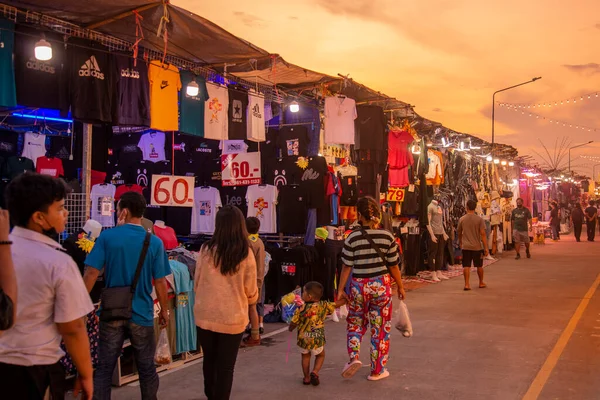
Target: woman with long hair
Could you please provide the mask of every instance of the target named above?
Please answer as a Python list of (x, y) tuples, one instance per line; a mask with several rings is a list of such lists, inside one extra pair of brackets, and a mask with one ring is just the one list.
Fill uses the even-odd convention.
[[(371, 373), (368, 378), (371, 382), (389, 377), (389, 373), (386, 368), (389, 350), (389, 336), (391, 331), (392, 303), (392, 279), (396, 282), (399, 299), (403, 300), (405, 296), (399, 265), (399, 251), (393, 235), (387, 231), (379, 229), (381, 214), (379, 203), (371, 197), (362, 197), (357, 203), (360, 228), (355, 230), (346, 239), (342, 256), (343, 267), (339, 284), (338, 298), (344, 297), (348, 299), (349, 314), (347, 318), (347, 345), (350, 361), (345, 365), (342, 376), (346, 378), (352, 377), (362, 366), (359, 357), (361, 342), (370, 324), (371, 330)], [(349, 293), (345, 292), (346, 284), (350, 278)]]
[(255, 304), (258, 298), (256, 259), (251, 251), (244, 216), (237, 207), (225, 206), (219, 210), (216, 216), (215, 229), (212, 239), (202, 246), (197, 262), (194, 280), (195, 301), (194, 306), (195, 321), (198, 328), (198, 335), (204, 354), (203, 366), (205, 393), (209, 400), (226, 400), (230, 398), (235, 364), (243, 333), (249, 323), (248, 314), (249, 305)]

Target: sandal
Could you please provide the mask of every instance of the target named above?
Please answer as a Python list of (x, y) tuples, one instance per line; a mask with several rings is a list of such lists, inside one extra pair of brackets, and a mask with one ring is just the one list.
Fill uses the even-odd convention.
[(465, 286), (464, 291), (469, 291), (472, 289), (470, 287), (466, 287)]
[(313, 372), (310, 375), (310, 384), (312, 384), (313, 386), (317, 386), (320, 384), (319, 375)]
[(311, 383), (311, 379), (309, 378), (308, 382), (305, 377), (303, 380), (303, 385), (310, 385)]
[(479, 288), (487, 288), (487, 284), (483, 283), (479, 285)]

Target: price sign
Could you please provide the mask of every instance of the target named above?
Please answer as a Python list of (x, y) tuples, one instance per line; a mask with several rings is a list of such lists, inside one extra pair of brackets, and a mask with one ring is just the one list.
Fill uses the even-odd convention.
[(256, 152), (250, 153), (242, 153), (238, 154), (222, 155), (222, 186), (247, 186), (261, 183), (261, 176), (260, 153)]
[(151, 206), (193, 207), (194, 201), (194, 189), (195, 177), (181, 176), (152, 175)]
[(387, 201), (396, 202), (402, 202), (404, 201), (405, 193), (405, 189), (395, 188), (389, 188), (387, 194)]

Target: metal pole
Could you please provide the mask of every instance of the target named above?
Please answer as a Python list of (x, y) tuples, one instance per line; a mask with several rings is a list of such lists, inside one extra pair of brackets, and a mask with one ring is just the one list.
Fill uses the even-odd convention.
[(569, 175), (571, 175), (571, 148), (569, 148), (568, 161), (568, 165)]
[(90, 218), (91, 205), (89, 200), (91, 192), (91, 170), (92, 148), (92, 125), (87, 123), (83, 125), (83, 154), (82, 177), (81, 175), (82, 183), (82, 190), (85, 195), (86, 200), (85, 205), (85, 212), (86, 218)]

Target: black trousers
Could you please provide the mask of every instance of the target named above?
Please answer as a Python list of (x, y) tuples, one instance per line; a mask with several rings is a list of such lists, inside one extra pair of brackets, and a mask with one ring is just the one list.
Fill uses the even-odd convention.
[(430, 271), (437, 271), (442, 269), (443, 265), (444, 255), (445, 243), (443, 235), (435, 235), (437, 243), (433, 242), (429, 234), (428, 245), (428, 267)]
[(595, 233), (596, 221), (588, 221), (587, 224), (587, 231), (588, 241), (593, 241), (595, 238)]
[(198, 328), (198, 337), (204, 354), (203, 367), (205, 394), (209, 400), (229, 400), (230, 398), (233, 381), (234, 370), (239, 347), (242, 339), (243, 333), (233, 335), (214, 332)]
[(582, 222), (575, 222), (574, 220), (573, 224), (574, 232), (574, 236), (579, 243), (581, 235), (582, 231)]
[(416, 276), (419, 271), (420, 260), (421, 254), (421, 235), (415, 234), (403, 234), (404, 244), (403, 242), (404, 258), (405, 266), (404, 275), (409, 276)]
[(50, 388), (51, 399), (64, 399), (66, 390), (64, 386), (65, 376), (65, 371), (60, 363), (48, 365), (30, 366), (23, 366), (0, 363), (0, 387), (1, 393), (0, 397), (13, 400), (43, 400), (47, 389)]
[(324, 289), (323, 300), (330, 301), (334, 301), (335, 291), (335, 279), (341, 272), (341, 256), (344, 245), (344, 240), (333, 240), (327, 239), (325, 242), (325, 268), (323, 276), (322, 275)]

